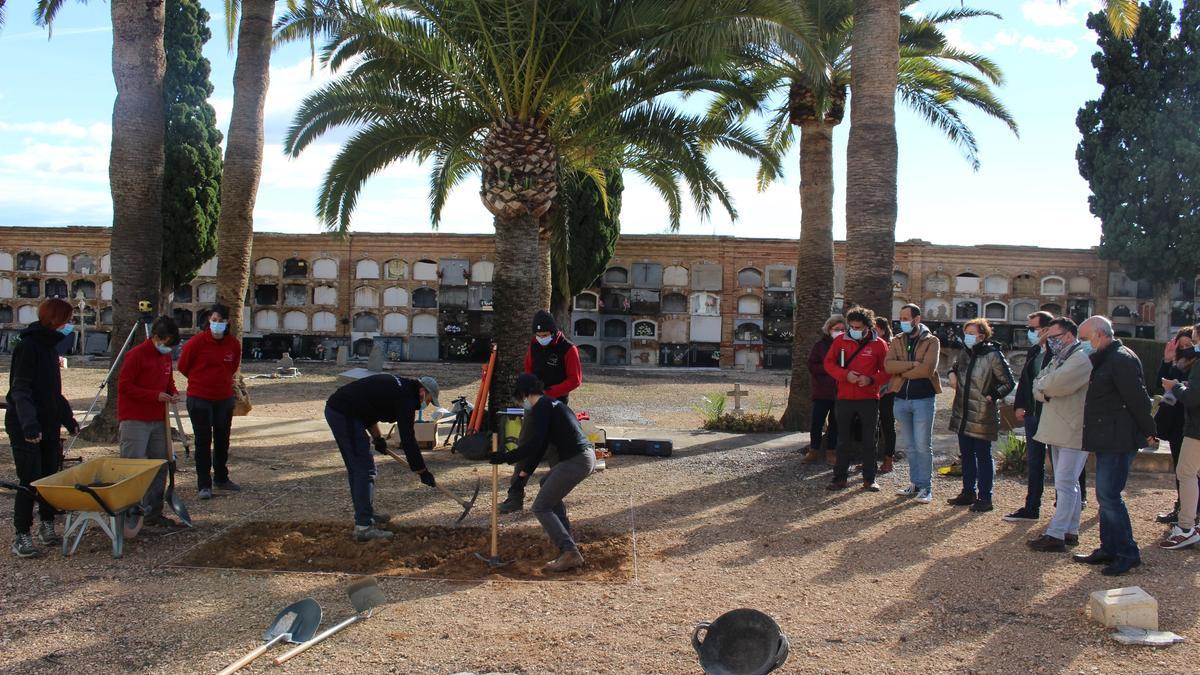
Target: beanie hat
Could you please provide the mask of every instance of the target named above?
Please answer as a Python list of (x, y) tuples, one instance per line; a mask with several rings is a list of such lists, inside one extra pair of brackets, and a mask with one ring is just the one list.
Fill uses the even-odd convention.
[(559, 330), (552, 315), (547, 310), (538, 310), (534, 315), (532, 324), (534, 332), (547, 332), (554, 333)]

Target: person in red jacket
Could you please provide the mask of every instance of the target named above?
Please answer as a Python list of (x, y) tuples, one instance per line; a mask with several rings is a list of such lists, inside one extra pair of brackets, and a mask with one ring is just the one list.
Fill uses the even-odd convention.
[[(826, 372), (837, 381), (837, 398), (835, 406), (835, 416), (840, 430), (837, 456), (833, 479), (827, 489), (837, 490), (846, 489), (851, 456), (850, 446), (857, 442), (863, 467), (863, 490), (878, 492), (880, 488), (876, 481), (876, 456), (875, 437), (881, 385), (887, 381), (884, 365), (889, 345), (875, 333), (873, 311), (855, 306), (845, 316), (849, 331), (834, 341), (826, 355), (824, 364)], [(861, 427), (861, 440), (855, 441), (854, 434), (848, 433), (856, 419)]]
[[(174, 319), (160, 315), (151, 326), (150, 337), (132, 349), (125, 355), (118, 378), (118, 407), (120, 457), (124, 458), (169, 460), (165, 430), (166, 405), (178, 401), (178, 392), (173, 380), (171, 353), (179, 341), (179, 331)], [(166, 474), (165, 465), (155, 478), (143, 499), (142, 505), (146, 525), (175, 528), (182, 526), (162, 514)]]
[[(806, 464), (814, 463), (820, 460), (823, 441), (827, 444), (826, 461), (831, 466), (836, 465), (836, 450), (838, 443), (838, 429), (835, 415), (836, 391), (837, 383), (824, 369), (824, 359), (834, 341), (846, 332), (845, 318), (839, 314), (833, 314), (823, 325), (820, 338), (812, 347), (807, 359), (807, 365), (810, 375), (812, 408), (810, 428), (810, 443), (802, 462)], [(824, 433), (827, 419), (829, 432)]]
[(177, 370), (188, 379), (187, 396), (187, 409), (192, 424), (195, 441), (195, 459), (198, 483), (198, 495), (200, 499), (210, 499), (214, 488), (236, 492), (241, 488), (230, 479), (227, 465), (234, 404), (234, 379), (240, 366), (241, 346), (236, 338), (227, 334), (229, 311), (225, 305), (215, 304), (207, 312), (207, 329), (187, 341), (182, 348)]

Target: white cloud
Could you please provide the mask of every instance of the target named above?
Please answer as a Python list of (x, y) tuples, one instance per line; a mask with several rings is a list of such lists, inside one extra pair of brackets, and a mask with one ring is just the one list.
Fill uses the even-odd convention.
[(1020, 38), (1020, 34), (1014, 31), (1000, 30), (996, 34), (991, 40), (995, 45), (1003, 47), (1016, 45)]
[(1021, 48), (1060, 58), (1069, 58), (1075, 55), (1078, 50), (1078, 45), (1073, 41), (1062, 38), (1047, 41), (1027, 35), (1022, 38), (1021, 43)]
[(979, 48), (965, 37), (961, 28), (953, 26), (944, 29), (943, 31), (949, 45), (957, 49), (967, 52), (978, 52)]
[(1021, 5), (1022, 13), (1026, 20), (1038, 27), (1057, 27), (1075, 24), (1083, 25), (1086, 15), (1090, 12), (1098, 10), (1101, 6), (1096, 0), (1066, 0), (1061, 3), (1057, 0), (1028, 0)]
[(68, 119), (49, 122), (9, 123), (0, 121), (0, 132), (5, 132), (35, 136), (80, 140), (87, 139), (103, 141), (107, 142), (111, 137), (111, 124), (99, 122), (83, 125)]

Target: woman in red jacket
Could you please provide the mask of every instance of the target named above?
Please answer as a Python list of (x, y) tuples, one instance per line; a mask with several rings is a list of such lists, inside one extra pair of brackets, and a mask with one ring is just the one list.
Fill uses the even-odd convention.
[(234, 403), (233, 381), (240, 367), (241, 347), (237, 339), (227, 334), (229, 310), (225, 305), (215, 304), (207, 311), (208, 328), (190, 339), (184, 344), (178, 366), (179, 371), (188, 378), (187, 397), (187, 408), (192, 424), (196, 447), (195, 460), (198, 480), (199, 498), (211, 499), (213, 488), (229, 491), (237, 491), (241, 488), (230, 479), (227, 463)]
[[(863, 490), (878, 492), (880, 488), (876, 482), (876, 453), (875, 432), (878, 416), (881, 385), (887, 381), (884, 365), (889, 345), (878, 337), (874, 329), (874, 316), (872, 310), (856, 307), (845, 314), (848, 332), (835, 340), (825, 356), (825, 371), (837, 381), (837, 396), (835, 414), (838, 426), (841, 430), (833, 479), (827, 489), (839, 490), (847, 488), (852, 444), (859, 443), (859, 461), (863, 464)], [(861, 427), (861, 441), (855, 441), (854, 434), (848, 433), (856, 419)]]
[[(835, 415), (836, 391), (837, 383), (824, 369), (824, 359), (834, 341), (843, 335), (846, 330), (845, 319), (839, 314), (833, 314), (823, 325), (820, 339), (812, 346), (807, 359), (807, 366), (810, 374), (812, 409), (810, 425), (810, 443), (802, 462), (808, 464), (814, 463), (820, 460), (823, 441), (827, 442), (826, 461), (831, 466), (836, 465), (836, 450), (838, 443), (838, 428)], [(828, 433), (824, 432), (828, 420)]]

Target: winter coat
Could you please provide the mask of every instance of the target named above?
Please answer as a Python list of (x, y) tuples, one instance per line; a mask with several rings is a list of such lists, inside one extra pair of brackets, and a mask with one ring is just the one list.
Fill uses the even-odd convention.
[(968, 349), (961, 350), (951, 371), (957, 380), (950, 424), (952, 432), (984, 440), (995, 441), (999, 434), (999, 402), (1016, 386), (1008, 363), (998, 345), (991, 342), (985, 342)]
[[(938, 367), (940, 356), (940, 342), (925, 325), (920, 324), (915, 338), (903, 333), (896, 336), (891, 341), (885, 362), (885, 370), (892, 376), (889, 382), (888, 391), (897, 394), (902, 398), (919, 398), (914, 396), (906, 396), (906, 384), (911, 390), (914, 382), (929, 381), (934, 396), (942, 391)], [(909, 352), (910, 341), (915, 341), (911, 358)]]
[(46, 438), (59, 438), (61, 426), (74, 433), (77, 429), (70, 404), (62, 394), (61, 377), (57, 345), (65, 336), (44, 326), (39, 322), (34, 322), (20, 332), (20, 341), (13, 350), (10, 377), (10, 388), (6, 396), (5, 428), (11, 438), (31, 439), (40, 435)]
[(126, 353), (118, 375), (117, 404), (118, 421), (141, 421), (146, 422), (163, 421), (166, 411), (163, 402), (158, 398), (161, 393), (177, 394), (172, 372), (172, 354), (163, 354), (158, 351), (152, 340), (147, 339)]
[(1048, 350), (1038, 343), (1027, 350), (1025, 362), (1016, 389), (1014, 404), (1014, 409), (1024, 409), (1028, 415), (1036, 416), (1043, 406), (1034, 397), (1032, 389), (1033, 382), (1036, 378), (1034, 371), (1034, 363), (1041, 359), (1041, 371), (1049, 364), (1051, 356)]
[(1200, 440), (1200, 363), (1192, 366), (1186, 382), (1180, 381), (1173, 390), (1177, 401), (1174, 407), (1180, 408), (1184, 415), (1183, 435), (1187, 437)]
[[(1178, 401), (1174, 404), (1168, 404), (1164, 401), (1159, 406), (1154, 418), (1156, 425), (1156, 436), (1163, 440), (1176, 445), (1180, 444), (1185, 433), (1185, 406)], [(1182, 383), (1189, 381), (1189, 373), (1194, 367), (1186, 371), (1179, 369), (1174, 363), (1162, 362), (1157, 375), (1159, 380), (1168, 379)]]
[(1155, 423), (1150, 414), (1151, 401), (1144, 384), (1142, 367), (1139, 358), (1118, 340), (1114, 340), (1108, 347), (1091, 355), (1093, 368), (1084, 410), (1083, 450), (1091, 452), (1134, 452), (1146, 445), (1146, 440), (1156, 433)]
[(237, 339), (227, 335), (218, 341), (209, 330), (205, 330), (190, 339), (183, 345), (177, 368), (188, 380), (187, 394), (189, 398), (213, 401), (222, 401), (234, 397), (233, 385), (235, 376), (240, 366), (241, 346)]
[(1083, 418), (1085, 401), (1092, 368), (1091, 361), (1078, 343), (1074, 343), (1051, 361), (1042, 371), (1031, 387), (1035, 400), (1042, 403), (1035, 440), (1050, 446), (1074, 449), (1082, 449)]
[(544, 347), (537, 343), (535, 338), (531, 340), (525, 359), (524, 372), (538, 377), (545, 386), (545, 395), (551, 398), (566, 401), (572, 391), (579, 387), (582, 382), (582, 371), (578, 348), (565, 337), (561, 331), (556, 331), (550, 344)]
[(812, 347), (808, 356), (807, 364), (811, 379), (811, 400), (835, 400), (837, 396), (837, 381), (825, 371), (824, 360), (826, 355), (833, 343), (833, 337), (824, 334)]
[[(824, 359), (825, 371), (837, 381), (837, 400), (878, 400), (880, 396), (880, 387), (887, 380), (884, 365), (888, 349), (888, 344), (872, 331), (860, 341), (853, 340), (847, 333), (834, 340)], [(852, 371), (870, 378), (871, 382), (865, 385), (849, 382), (848, 375)]]

